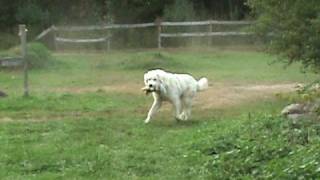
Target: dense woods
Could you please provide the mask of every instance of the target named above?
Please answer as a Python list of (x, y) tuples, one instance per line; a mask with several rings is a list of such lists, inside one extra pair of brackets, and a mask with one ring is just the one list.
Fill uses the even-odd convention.
[(248, 12), (248, 8), (244, 4), (244, 0), (174, 0), (124, 0), (120, 1), (116, 0), (94, 0), (90, 1), (84, 0), (70, 0), (66, 1), (50, 0), (17, 0), (13, 1), (7, 0), (0, 0), (0, 25), (2, 30), (11, 31), (16, 27), (18, 23), (25, 23), (30, 26), (35, 26), (39, 28), (43, 28), (52, 24), (94, 24), (117, 23), (133, 23), (154, 21), (156, 17), (160, 17), (164, 16), (170, 19), (183, 19), (187, 18), (188, 20), (201, 19), (241, 19), (245, 18)]

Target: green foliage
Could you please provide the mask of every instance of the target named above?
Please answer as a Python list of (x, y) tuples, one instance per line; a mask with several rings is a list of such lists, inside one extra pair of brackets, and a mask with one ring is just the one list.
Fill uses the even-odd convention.
[[(305, 104), (308, 103), (315, 104), (315, 107), (320, 106), (320, 98), (320, 89), (319, 80), (317, 80), (304, 86), (303, 85), (299, 85), (294, 92), (290, 93), (279, 93), (275, 95), (279, 98), (279, 99), (284, 100), (290, 103), (301, 103)], [(318, 112), (320, 112), (320, 111), (316, 110)], [(320, 110), (319, 108), (316, 109), (318, 109)]]
[(253, 10), (258, 19), (256, 25), (255, 29), (258, 35), (265, 39), (267, 44), (267, 49), (269, 52), (277, 54), (289, 64), (296, 62), (302, 62), (304, 68), (310, 68), (316, 71), (320, 71), (320, 37), (319, 33), (320, 25), (320, 16), (319, 12), (320, 8), (320, 4), (318, 0), (311, 0), (307, 2), (303, 0), (286, 0), (282, 1), (272, 0), (248, 0), (248, 4)]
[(9, 34), (11, 33), (0, 32), (0, 50), (4, 49), (8, 49), (14, 46), (16, 46), (19, 42), (18, 36), (17, 35)]
[[(50, 51), (44, 45), (40, 43), (30, 43), (28, 44), (27, 45), (27, 58), (30, 66), (34, 68), (42, 68), (47, 66), (51, 64), (53, 60), (53, 58)], [(10, 54), (10, 56), (21, 56), (21, 51), (20, 47), (15, 47), (8, 50), (7, 54)]]
[(49, 20), (49, 16), (48, 12), (46, 12), (38, 5), (34, 3), (29, 3), (21, 6), (17, 9), (16, 18), (19, 23), (22, 23), (28, 25), (37, 25), (37, 26), (41, 25)]
[(43, 44), (39, 43), (29, 43), (27, 49), (27, 55), (28, 61), (31, 66), (31, 67), (38, 68), (45, 67), (51, 63), (52, 61), (52, 57), (51, 53)]
[(164, 14), (163, 16), (165, 20), (172, 21), (188, 21), (195, 20), (196, 16), (196, 15), (192, 2), (188, 0), (175, 0), (173, 4), (168, 6), (164, 9)]

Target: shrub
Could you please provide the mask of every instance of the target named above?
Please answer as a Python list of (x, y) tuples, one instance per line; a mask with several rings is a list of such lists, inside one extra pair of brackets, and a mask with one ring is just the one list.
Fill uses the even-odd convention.
[[(27, 46), (27, 57), (30, 67), (35, 68), (40, 68), (48, 66), (52, 61), (52, 57), (51, 53), (43, 44), (39, 43), (36, 43), (32, 42), (34, 43), (29, 43)], [(8, 54), (12, 54), (14, 56), (21, 56), (21, 52), (20, 47), (17, 46), (9, 50)]]
[(305, 68), (310, 68), (318, 73), (320, 70), (320, 38), (319, 34), (320, 22), (320, 16), (319, 12), (320, 8), (320, 4), (318, 0), (311, 0), (307, 2), (303, 0), (286, 0), (282, 1), (274, 0), (248, 0), (248, 3), (257, 17), (257, 22), (255, 28), (254, 28), (258, 35), (267, 41), (267, 50), (270, 52), (278, 55), (289, 64), (296, 62), (301, 62)]
[(39, 43), (30, 43), (29, 45), (28, 43), (27, 57), (28, 61), (32, 68), (33, 67), (44, 67), (48, 65), (49, 65), (52, 60), (52, 56), (51, 53), (43, 44)]

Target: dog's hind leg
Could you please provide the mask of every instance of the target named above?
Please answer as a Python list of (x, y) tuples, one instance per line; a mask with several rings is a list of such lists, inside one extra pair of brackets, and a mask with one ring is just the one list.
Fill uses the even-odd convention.
[(183, 110), (180, 116), (182, 120), (188, 120), (188, 118), (189, 118), (191, 114), (191, 110), (192, 106), (193, 98), (192, 96), (186, 96), (188, 97), (183, 97), (182, 101), (183, 105)]
[(183, 120), (180, 115), (182, 110), (182, 103), (180, 98), (175, 98), (172, 102), (174, 106), (175, 110), (175, 116), (176, 120)]
[(188, 91), (183, 95), (181, 99), (182, 99), (182, 105), (183, 109), (181, 114), (180, 116), (182, 120), (188, 120), (188, 119), (191, 115), (191, 110), (193, 102), (193, 98), (195, 97), (196, 92), (191, 90), (189, 91)]
[(148, 113), (148, 115), (145, 121), (145, 123), (149, 123), (149, 122), (153, 116), (159, 109), (161, 106), (161, 101), (159, 96), (155, 94), (154, 95), (153, 93), (154, 101)]

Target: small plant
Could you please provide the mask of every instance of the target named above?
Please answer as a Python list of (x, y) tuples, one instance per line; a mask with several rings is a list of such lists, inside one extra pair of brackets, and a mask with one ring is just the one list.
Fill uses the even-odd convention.
[(50, 64), (50, 62), (52, 59), (51, 53), (45, 46), (40, 43), (30, 43), (28, 46), (27, 56), (28, 60), (29, 64), (30, 62), (31, 67), (44, 67)]
[[(48, 66), (52, 61), (53, 58), (52, 57), (51, 53), (43, 44), (39, 43), (29, 43), (27, 46), (27, 58), (29, 65), (33, 68), (40, 68)], [(9, 54), (13, 54), (16, 56), (21, 56), (20, 47), (15, 47), (10, 50)]]

